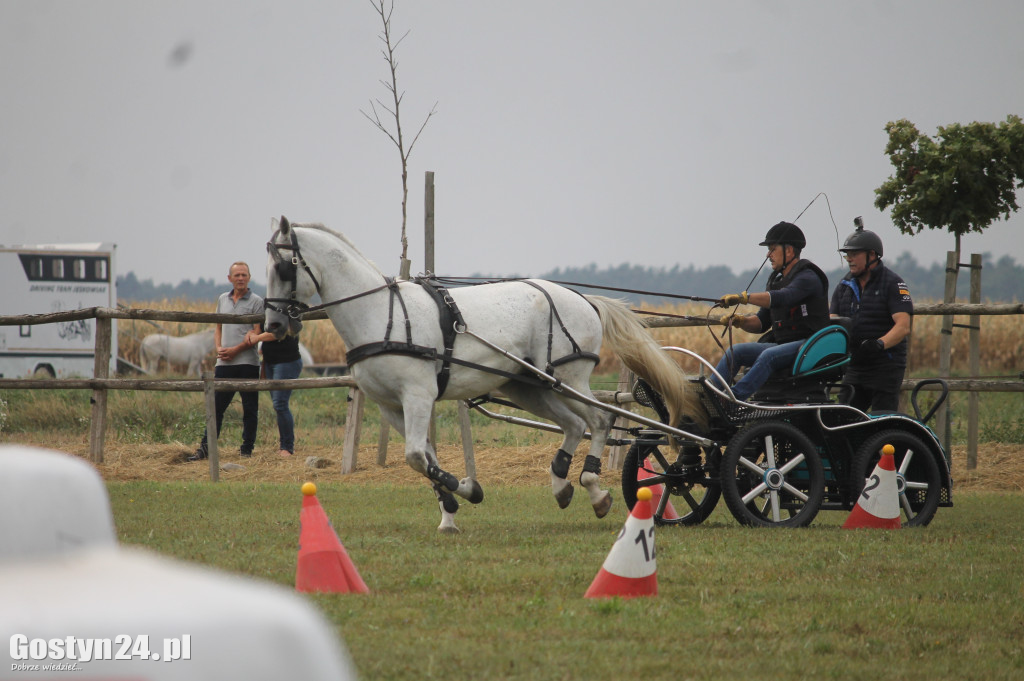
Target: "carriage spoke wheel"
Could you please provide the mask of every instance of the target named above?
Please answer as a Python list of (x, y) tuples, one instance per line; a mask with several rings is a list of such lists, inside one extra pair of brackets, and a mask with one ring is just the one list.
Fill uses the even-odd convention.
[(717, 470), (721, 454), (716, 450), (704, 453), (700, 467), (684, 467), (680, 460), (670, 461), (656, 444), (637, 442), (628, 450), (623, 463), (621, 486), (625, 502), (631, 511), (636, 502), (638, 489), (642, 487), (661, 488), (660, 493), (653, 496), (658, 502), (651, 507), (654, 521), (657, 525), (698, 525), (711, 515), (721, 495)]
[(721, 465), (721, 481), (722, 493), (731, 512), (741, 524), (762, 527), (802, 527), (811, 523), (819, 510), (824, 496), (824, 476), (822, 463), (816, 447), (804, 433), (788, 422), (769, 420), (749, 424), (734, 435), (724, 453)]
[(853, 500), (857, 499), (864, 487), (866, 479), (871, 475), (880, 458), (880, 451), (885, 444), (894, 446), (894, 463), (897, 475), (897, 486), (902, 526), (925, 526), (931, 521), (937, 510), (942, 490), (941, 473), (934, 455), (921, 439), (912, 433), (902, 430), (892, 429), (879, 432), (866, 440), (854, 454), (852, 470), (852, 488), (855, 493)]

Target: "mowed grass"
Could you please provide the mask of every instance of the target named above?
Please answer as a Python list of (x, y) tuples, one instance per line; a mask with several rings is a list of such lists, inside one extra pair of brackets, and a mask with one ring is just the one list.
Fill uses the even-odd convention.
[[(481, 506), (462, 505), (459, 536), (438, 535), (439, 514), (429, 490), (420, 487), (352, 485), (343, 481), (320, 484), (318, 497), (371, 594), (307, 595), (338, 629), (363, 679), (715, 679), (1020, 679), (1024, 671), (1024, 495), (981, 493), (959, 495), (953, 509), (940, 509), (930, 527), (901, 531), (840, 530), (845, 513), (823, 512), (812, 527), (793, 531), (744, 529), (721, 508), (701, 527), (656, 529), (658, 595), (651, 598), (595, 600), (582, 597), (607, 556), (627, 515), (620, 497), (608, 518), (597, 520), (581, 494), (566, 511), (558, 510), (547, 488), (493, 487)], [(294, 586), (302, 495), (294, 484), (108, 482), (120, 540), (176, 557)]]

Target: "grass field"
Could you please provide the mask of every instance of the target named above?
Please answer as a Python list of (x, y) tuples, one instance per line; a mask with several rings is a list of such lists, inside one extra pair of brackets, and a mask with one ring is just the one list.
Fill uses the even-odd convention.
[[(846, 514), (824, 512), (812, 527), (796, 531), (760, 531), (741, 528), (721, 510), (698, 528), (659, 528), (656, 532), (658, 596), (639, 599), (590, 600), (582, 597), (606, 557), (626, 516), (621, 503), (602, 521), (580, 500), (560, 512), (544, 487), (491, 487), (483, 505), (461, 510), (462, 535), (436, 534), (437, 513), (422, 487), (321, 482), (318, 497), (371, 594), (310, 595), (343, 637), (363, 679), (673, 679), (820, 678), (853, 679), (1020, 679), (1024, 671), (1024, 495), (976, 493), (959, 496), (955, 509), (942, 509), (928, 528), (892, 532), (838, 529)], [(301, 495), (295, 484), (117, 482), (108, 484), (121, 542), (293, 586), (295, 576)]]
[[(658, 597), (633, 600), (582, 599), (626, 518), (616, 471), (605, 471), (602, 480), (618, 500), (609, 517), (597, 521), (582, 494), (567, 511), (557, 510), (546, 481), (557, 436), (472, 415), (477, 467), (487, 496), (480, 506), (463, 505), (457, 519), (464, 533), (447, 537), (434, 531), (440, 516), (427, 486), (403, 462), (401, 441), (393, 434), (385, 468), (374, 463), (380, 420), (373, 404), (367, 408), (357, 471), (346, 477), (337, 473), (345, 424), (346, 389), (295, 392), (298, 456), (280, 459), (270, 401), (263, 395), (256, 455), (239, 471), (223, 472), (221, 484), (209, 483), (206, 462), (185, 464), (180, 457), (195, 448), (204, 426), (202, 395), (186, 393), (111, 392), (105, 463), (96, 467), (107, 481), (120, 540), (165, 554), (293, 587), (295, 578), (302, 480), (317, 479), (321, 503), (371, 591), (369, 595), (309, 595), (338, 630), (364, 679), (482, 678), (487, 679), (724, 679), (775, 678), (1024, 679), (1024, 406), (1024, 394), (983, 394), (979, 470), (965, 471), (966, 396), (953, 398), (954, 508), (941, 508), (929, 527), (895, 532), (839, 530), (846, 514), (822, 512), (809, 529), (766, 531), (741, 528), (722, 506), (701, 527), (657, 529)], [(0, 442), (30, 443), (88, 456), (89, 391), (0, 391)], [(984, 374), (1018, 371), (1023, 335), (1019, 319), (993, 318)], [(439, 403), (438, 439), (441, 464), (459, 474), (463, 471), (453, 404)], [(332, 327), (309, 325), (303, 338), (319, 361), (342, 361), (344, 352)], [(237, 399), (227, 415), (220, 445), (226, 461), (236, 462), (240, 426)], [(912, 357), (926, 358), (939, 333), (930, 331), (917, 324)], [(662, 343), (694, 347), (698, 330), (660, 331)], [(309, 454), (334, 459), (330, 469), (307, 471), (302, 461)], [(595, 388), (614, 389), (614, 374), (596, 377)], [(131, 347), (128, 324), (121, 324), (121, 350)], [(717, 356), (713, 348), (696, 347), (705, 357)], [(935, 375), (919, 366), (916, 375)]]

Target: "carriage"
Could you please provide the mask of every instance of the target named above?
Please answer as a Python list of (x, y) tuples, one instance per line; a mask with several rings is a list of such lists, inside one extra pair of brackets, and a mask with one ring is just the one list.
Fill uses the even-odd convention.
[[(553, 422), (545, 423), (505, 415), (504, 420), (561, 432), (563, 439), (550, 464), (552, 491), (558, 506), (567, 508), (575, 491), (568, 478), (576, 448), (585, 437), (591, 441), (578, 479), (599, 519), (608, 514), (613, 498), (599, 483), (605, 444), (630, 444), (622, 472), (622, 492), (631, 508), (642, 485), (665, 489), (654, 512), (656, 523), (696, 524), (707, 518), (723, 495), (732, 514), (747, 526), (807, 526), (821, 509), (852, 509), (885, 445), (893, 445), (904, 524), (927, 525), (939, 506), (952, 504), (952, 486), (945, 452), (926, 423), (949, 392), (947, 386), (927, 415), (914, 418), (903, 414), (869, 415), (836, 401), (833, 389), (848, 360), (849, 333), (839, 324), (822, 329), (805, 343), (789, 375), (776, 377), (747, 401), (738, 400), (728, 387), (717, 387), (709, 377), (721, 378), (707, 361), (684, 348), (661, 348), (631, 310), (619, 300), (579, 293), (545, 280), (509, 280), (449, 289), (433, 276), (400, 281), (383, 275), (346, 237), (317, 223), (292, 224), (282, 217), (268, 243), (266, 329), (279, 337), (299, 331), (303, 315), (324, 309), (344, 341), (349, 370), (359, 388), (380, 407), (382, 417), (405, 438), (405, 461), (431, 484), (441, 513), (440, 532), (456, 533), (457, 496), (475, 504), (483, 501), (484, 491), (474, 478), (459, 479), (441, 467), (427, 433), (435, 400), (461, 400), (490, 416), (484, 405), (500, 390), (503, 402)], [(637, 376), (636, 400), (654, 410), (656, 418), (599, 401), (590, 390), (590, 377), (603, 343)], [(688, 376), (670, 354), (685, 353), (701, 362), (701, 376)], [(633, 422), (628, 438), (609, 438), (616, 416)], [(666, 511), (672, 498), (684, 503), (682, 516), (673, 519)], [(927, 382), (917, 385), (911, 400), (917, 413), (917, 395)]]
[[(952, 506), (952, 484), (948, 461), (937, 437), (926, 424), (948, 395), (948, 386), (940, 379), (924, 379), (915, 386), (909, 398), (916, 417), (898, 413), (871, 415), (837, 401), (839, 381), (850, 358), (848, 332), (841, 323), (820, 330), (803, 344), (792, 366), (769, 381), (747, 401), (738, 400), (730, 390), (710, 378), (718, 374), (702, 357), (682, 348), (667, 348), (695, 357), (708, 371), (692, 379), (712, 415), (707, 435), (713, 444), (684, 443), (674, 451), (666, 434), (659, 429), (638, 429), (623, 462), (621, 487), (625, 501), (632, 509), (639, 487), (658, 487), (653, 515), (657, 524), (697, 525), (707, 519), (723, 496), (732, 515), (743, 525), (765, 527), (798, 527), (810, 524), (820, 510), (851, 510), (868, 484), (884, 445), (892, 445), (902, 525), (927, 526), (940, 506)], [(661, 397), (641, 379), (634, 387), (635, 400), (668, 419)], [(939, 396), (922, 416), (917, 399), (922, 388), (938, 384)]]

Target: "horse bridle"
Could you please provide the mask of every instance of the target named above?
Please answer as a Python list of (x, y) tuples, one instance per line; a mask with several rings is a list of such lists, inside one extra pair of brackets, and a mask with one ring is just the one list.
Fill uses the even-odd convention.
[[(303, 314), (323, 309), (359, 298), (393, 286), (395, 282), (387, 279), (383, 285), (348, 297), (314, 306), (297, 300), (297, 278), (299, 265), (303, 267), (313, 283), (318, 295), (322, 296), (319, 282), (302, 256), (295, 231), (290, 229), (291, 244), (278, 244), (273, 241), (280, 232), (279, 229), (267, 243), (267, 251), (274, 260), (274, 267), (280, 280), (291, 283), (291, 290), (287, 298), (264, 298), (265, 307), (285, 315), (294, 320), (298, 320)], [(291, 251), (291, 258), (285, 257), (281, 252), (282, 250)], [(280, 307), (274, 303), (281, 303)]]

